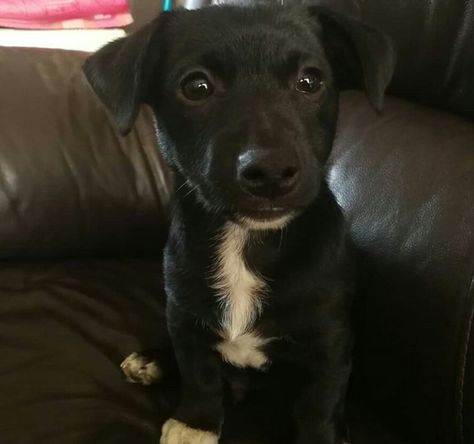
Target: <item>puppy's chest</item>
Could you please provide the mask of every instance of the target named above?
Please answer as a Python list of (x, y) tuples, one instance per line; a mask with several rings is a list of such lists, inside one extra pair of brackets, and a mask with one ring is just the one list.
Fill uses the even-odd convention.
[(270, 362), (265, 351), (267, 345), (278, 338), (272, 337), (268, 328), (261, 328), (269, 322), (262, 322), (261, 316), (263, 309), (264, 298), (269, 296), (269, 287), (264, 277), (248, 266), (245, 256), (245, 248), (249, 238), (249, 232), (236, 224), (228, 223), (223, 229), (217, 246), (212, 283), (218, 301), (219, 313), (219, 333), (220, 339), (215, 348), (221, 355), (224, 361), (238, 367), (248, 367), (261, 368)]

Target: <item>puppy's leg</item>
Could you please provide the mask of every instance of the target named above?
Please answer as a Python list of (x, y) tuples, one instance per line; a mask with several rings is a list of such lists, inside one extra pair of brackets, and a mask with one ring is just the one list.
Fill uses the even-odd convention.
[(169, 330), (181, 376), (182, 385), (181, 400), (177, 409), (169, 420), (163, 426), (160, 444), (217, 444), (223, 420), (223, 396), (221, 366), (221, 361), (216, 352), (212, 349), (212, 345), (215, 340), (214, 335), (193, 318), (169, 301), (167, 309)]
[[(303, 388), (295, 406), (295, 417), (297, 425), (297, 435), (296, 444), (345, 444), (346, 434), (344, 419), (344, 411), (346, 391), (351, 368), (350, 357), (351, 342), (347, 333), (341, 332), (336, 339), (334, 335), (327, 342), (327, 346), (324, 352), (320, 347), (315, 354), (309, 369), (309, 383)], [(334, 344), (338, 344), (335, 348)]]

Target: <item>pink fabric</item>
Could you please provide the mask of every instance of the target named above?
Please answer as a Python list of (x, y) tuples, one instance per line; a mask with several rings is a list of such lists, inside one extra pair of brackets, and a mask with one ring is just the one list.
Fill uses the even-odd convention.
[(118, 27), (124, 26), (132, 21), (127, 0), (0, 0), (0, 26), (6, 27), (47, 29), (68, 28), (83, 28)]

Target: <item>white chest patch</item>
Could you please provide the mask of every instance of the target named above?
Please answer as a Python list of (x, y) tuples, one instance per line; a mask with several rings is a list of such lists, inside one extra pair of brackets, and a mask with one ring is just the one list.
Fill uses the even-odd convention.
[(217, 251), (217, 259), (212, 287), (217, 291), (222, 312), (220, 336), (224, 339), (216, 347), (226, 361), (234, 365), (243, 367), (247, 366), (260, 367), (268, 360), (260, 349), (267, 341), (250, 332), (252, 325), (262, 309), (262, 298), (266, 288), (266, 284), (264, 280), (248, 269), (243, 256), (245, 244), (248, 238), (248, 229), (233, 223), (228, 222), (224, 227)]
[(216, 345), (216, 350), (220, 353), (223, 359), (227, 362), (237, 367), (246, 367), (261, 368), (268, 362), (268, 358), (261, 349), (265, 345), (272, 339), (264, 339), (257, 335), (250, 333), (245, 333), (232, 340), (225, 339)]

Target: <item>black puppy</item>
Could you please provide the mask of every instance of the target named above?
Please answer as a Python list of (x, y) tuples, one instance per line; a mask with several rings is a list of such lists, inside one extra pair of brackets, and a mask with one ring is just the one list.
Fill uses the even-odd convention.
[[(259, 6), (249, 8), (224, 6), (194, 11), (181, 10), (163, 14), (137, 33), (108, 45), (87, 60), (84, 70), (94, 90), (111, 112), (123, 133), (130, 131), (141, 103), (150, 104), (157, 119), (157, 132), (164, 157), (176, 174), (176, 199), (165, 259), (168, 326), (182, 380), (181, 404), (163, 427), (161, 444), (216, 444), (223, 424), (223, 386), (230, 367), (254, 369), (270, 374), (282, 365), (296, 369), (286, 383), (296, 382), (294, 415), (297, 444), (341, 444), (344, 439), (343, 417), (344, 400), (351, 364), (352, 339), (350, 321), (352, 270), (343, 216), (324, 180), (325, 165), (333, 143), (338, 109), (338, 90), (363, 84), (372, 103), (379, 109), (394, 66), (393, 49), (385, 36), (363, 24), (319, 8)], [(141, 357), (135, 355), (123, 365), (131, 378)], [(151, 375), (135, 374), (146, 383)]]

